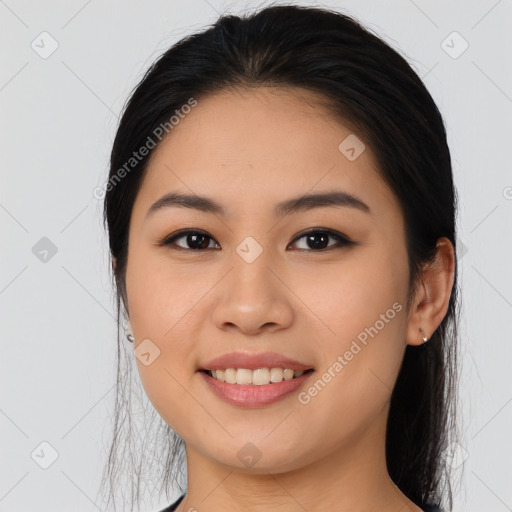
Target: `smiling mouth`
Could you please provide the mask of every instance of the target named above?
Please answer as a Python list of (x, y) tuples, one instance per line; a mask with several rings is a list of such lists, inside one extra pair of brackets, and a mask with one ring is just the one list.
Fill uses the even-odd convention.
[(297, 370), (277, 368), (261, 368), (254, 370), (239, 368), (226, 368), (228, 369), (206, 370), (199, 370), (210, 377), (218, 381), (227, 383), (228, 384), (249, 385), (259, 386), (271, 384), (278, 384), (284, 381), (293, 380), (315, 371), (314, 369), (302, 370)]

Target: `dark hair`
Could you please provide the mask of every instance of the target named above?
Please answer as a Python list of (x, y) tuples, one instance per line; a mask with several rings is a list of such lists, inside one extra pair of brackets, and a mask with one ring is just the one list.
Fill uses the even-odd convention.
[[(104, 202), (104, 220), (107, 224), (111, 255), (118, 262), (113, 271), (116, 289), (118, 329), (118, 355), (114, 434), (107, 466), (111, 491), (115, 487), (123, 425), (133, 419), (126, 411), (126, 401), (130, 398), (121, 362), (123, 356), (130, 362), (130, 355), (119, 338), (119, 326), (121, 299), (126, 312), (125, 276), (130, 216), (152, 150), (119, 178), (119, 172), (140, 148), (146, 146), (159, 126), (169, 127), (169, 118), (192, 98), (197, 101), (215, 92), (267, 86), (304, 89), (318, 93), (324, 100), (326, 112), (353, 129), (371, 148), (376, 156), (380, 174), (398, 199), (405, 220), (410, 279), (409, 307), (424, 264), (434, 260), (437, 239), (444, 236), (456, 247), (455, 223), (456, 199), (445, 129), (440, 112), (421, 80), (399, 53), (351, 17), (328, 9), (293, 6), (271, 6), (244, 17), (224, 15), (205, 31), (185, 37), (168, 50), (152, 64), (134, 90), (121, 118), (111, 153), (109, 181)], [(392, 395), (387, 426), (386, 453), (389, 475), (400, 490), (420, 508), (432, 503), (453, 509), (450, 464), (443, 456), (456, 432), (458, 292), (456, 270), (447, 313), (428, 343), (417, 347), (408, 345)], [(183, 454), (183, 440), (161, 421), (154, 439), (144, 430), (146, 446), (140, 453), (158, 454), (167, 498), (168, 484), (175, 481), (174, 464)], [(135, 495), (139, 500), (141, 463), (131, 459), (130, 471), (138, 470)], [(131, 450), (131, 441), (125, 441), (125, 448)], [(154, 426), (156, 416), (151, 408), (153, 416), (150, 427)]]

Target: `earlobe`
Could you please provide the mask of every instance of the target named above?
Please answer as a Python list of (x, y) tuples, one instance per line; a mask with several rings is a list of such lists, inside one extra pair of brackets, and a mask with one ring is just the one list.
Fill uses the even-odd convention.
[(419, 345), (424, 343), (424, 338), (430, 339), (446, 315), (454, 281), (455, 271), (455, 255), (453, 245), (445, 236), (438, 240), (435, 260), (425, 268), (420, 279), (415, 298), (410, 312), (407, 333), (407, 345)]

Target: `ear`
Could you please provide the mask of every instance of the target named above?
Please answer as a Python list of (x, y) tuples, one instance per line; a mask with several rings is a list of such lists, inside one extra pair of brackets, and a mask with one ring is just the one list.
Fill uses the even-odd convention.
[(435, 260), (424, 268), (410, 309), (407, 330), (407, 345), (423, 345), (423, 337), (430, 339), (444, 318), (448, 309), (455, 273), (455, 252), (452, 244), (445, 236), (437, 240), (437, 250)]
[(117, 263), (117, 258), (113, 257), (112, 260), (112, 267), (114, 274), (116, 269)]

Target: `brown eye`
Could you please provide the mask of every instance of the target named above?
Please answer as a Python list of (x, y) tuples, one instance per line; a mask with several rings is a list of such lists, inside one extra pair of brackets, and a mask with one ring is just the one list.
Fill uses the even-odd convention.
[[(292, 244), (296, 245), (298, 241), (304, 239), (306, 247), (299, 247), (299, 250), (304, 250), (318, 252), (356, 244), (343, 235), (335, 231), (323, 229), (315, 229), (304, 233), (294, 239)], [(220, 247), (211, 236), (202, 231), (196, 230), (183, 230), (166, 238), (157, 245), (168, 246), (177, 250), (184, 250), (200, 252), (211, 249), (219, 249)], [(334, 239), (334, 243), (329, 242)], [(213, 247), (210, 242), (214, 242)]]
[[(210, 247), (210, 242), (214, 239), (202, 231), (190, 230), (185, 230), (164, 239), (159, 245), (166, 246), (174, 246), (178, 249), (198, 251), (214, 248), (216, 247)], [(178, 244), (178, 240), (184, 240)]]
[[(305, 239), (306, 247), (298, 248), (301, 250), (311, 250), (316, 252), (342, 246), (353, 245), (354, 243), (345, 236), (340, 233), (335, 232), (331, 230), (320, 230), (311, 230), (301, 235), (294, 240), (295, 245), (298, 240)], [(335, 244), (329, 244), (329, 239), (335, 239)]]

